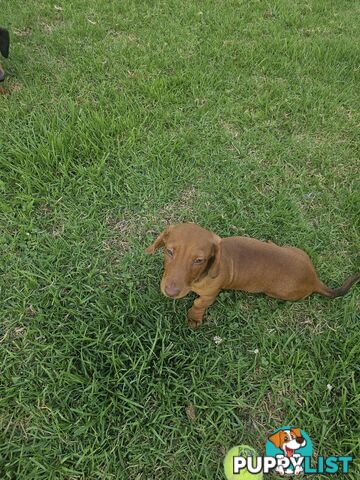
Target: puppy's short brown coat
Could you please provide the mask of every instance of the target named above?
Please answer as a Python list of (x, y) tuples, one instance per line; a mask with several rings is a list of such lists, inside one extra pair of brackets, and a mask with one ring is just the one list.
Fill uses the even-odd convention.
[(165, 269), (160, 288), (165, 295), (172, 298), (182, 298), (192, 290), (199, 295), (188, 312), (189, 325), (195, 329), (201, 325), (205, 311), (215, 300), (221, 289), (241, 290), (253, 293), (264, 293), (274, 298), (293, 301), (303, 299), (315, 292), (331, 298), (344, 295), (354, 283), (360, 279), (359, 273), (349, 277), (341, 287), (333, 290), (319, 280), (309, 256), (303, 251), (294, 247), (280, 247), (271, 242), (265, 242), (245, 237), (234, 237), (222, 238), (198, 225), (189, 223), (171, 226), (161, 233), (154, 242), (145, 251), (150, 254), (160, 247), (164, 247)]

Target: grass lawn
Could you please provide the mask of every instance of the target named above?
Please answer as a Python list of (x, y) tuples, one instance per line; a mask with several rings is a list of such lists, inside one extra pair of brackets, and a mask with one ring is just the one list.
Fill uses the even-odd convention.
[[(292, 423), (306, 431), (313, 440), (316, 455), (360, 455), (359, 329), (359, 285), (343, 298), (331, 300), (315, 295), (301, 302), (289, 303), (239, 292), (221, 292), (200, 331), (191, 332), (184, 320), (194, 295), (175, 302), (163, 297), (159, 289), (162, 266), (161, 255), (147, 256), (143, 250), (168, 223), (194, 221), (222, 236), (245, 235), (300, 247), (310, 254), (322, 280), (331, 287), (341, 286), (345, 278), (359, 269), (359, 63), (360, 3), (348, 1), (181, 1), (81, 0), (51, 2), (43, 0), (0, 2), (1, 26), (10, 29), (12, 42), (9, 59), (2, 62), (8, 76), (4, 86), (10, 92), (0, 96), (0, 303), (0, 478), (15, 480), (200, 480), (224, 479), (222, 461), (228, 448), (247, 443), (263, 454), (266, 437), (275, 429)], [(353, 464), (349, 479), (359, 479), (359, 464)], [(314, 474), (313, 480), (331, 477)]]

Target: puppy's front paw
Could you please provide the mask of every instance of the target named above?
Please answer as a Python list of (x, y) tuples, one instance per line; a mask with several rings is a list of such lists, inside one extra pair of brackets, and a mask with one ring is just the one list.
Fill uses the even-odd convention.
[(196, 329), (200, 328), (200, 327), (202, 323), (201, 321), (199, 322), (196, 321), (191, 319), (188, 319), (187, 322), (189, 327), (195, 330)]
[(279, 473), (280, 476), (284, 476), (285, 474), (284, 468), (281, 466), (278, 467), (274, 470)]
[(191, 308), (189, 308), (187, 316), (188, 322), (187, 322), (190, 328), (194, 329), (198, 329), (201, 326), (202, 322), (202, 316), (199, 316), (195, 309)]

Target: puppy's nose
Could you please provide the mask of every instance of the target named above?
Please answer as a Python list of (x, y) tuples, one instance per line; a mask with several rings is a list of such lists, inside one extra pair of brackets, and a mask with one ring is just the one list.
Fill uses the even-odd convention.
[(176, 287), (173, 283), (170, 283), (165, 285), (165, 291), (168, 296), (173, 297), (177, 296), (180, 292), (180, 289)]
[(300, 436), (296, 438), (297, 443), (302, 444), (304, 442), (304, 438)]

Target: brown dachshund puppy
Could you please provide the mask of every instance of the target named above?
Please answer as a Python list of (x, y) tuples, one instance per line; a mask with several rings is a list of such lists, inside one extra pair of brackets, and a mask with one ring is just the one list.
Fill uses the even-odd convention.
[(235, 237), (221, 238), (215, 234), (195, 224), (179, 224), (168, 228), (158, 236), (154, 243), (144, 251), (151, 253), (164, 246), (165, 270), (161, 283), (161, 290), (164, 295), (175, 299), (182, 298), (192, 290), (199, 295), (188, 312), (189, 325), (195, 329), (201, 325), (205, 311), (215, 300), (221, 289), (241, 290), (253, 293), (264, 293), (274, 298), (293, 301), (303, 299), (315, 292), (331, 298), (344, 295), (354, 283), (360, 279), (360, 273), (349, 277), (340, 288), (333, 290), (329, 288), (320, 281), (309, 257), (304, 251), (294, 247), (280, 247), (271, 242), (265, 242), (245, 237)]

